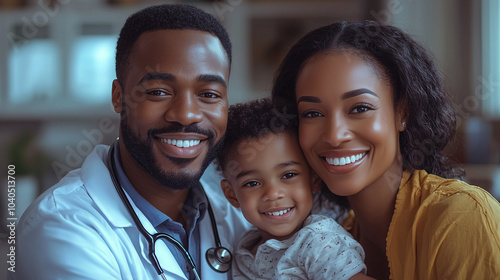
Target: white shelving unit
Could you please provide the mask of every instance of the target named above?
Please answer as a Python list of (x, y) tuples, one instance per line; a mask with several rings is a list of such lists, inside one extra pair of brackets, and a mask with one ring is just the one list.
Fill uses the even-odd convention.
[[(152, 1), (135, 5), (110, 6), (100, 1), (58, 1), (59, 5), (51, 8), (44, 6), (38, 1), (29, 7), (19, 10), (0, 11), (0, 36), (8, 40), (0, 40), (0, 120), (45, 120), (67, 118), (91, 118), (97, 116), (117, 117), (110, 104), (112, 79), (114, 79), (114, 50), (117, 36), (126, 18), (132, 13), (148, 5), (153, 5)], [(226, 27), (231, 37), (233, 45), (233, 62), (229, 92), (231, 104), (268, 95), (273, 74), (276, 64), (269, 63), (266, 58), (260, 57), (256, 48), (272, 44), (271, 40), (289, 39), (290, 43), (296, 38), (286, 38), (280, 32), (279, 26), (293, 25), (303, 27), (304, 33), (320, 24), (342, 19), (360, 19), (368, 14), (365, 0), (269, 1), (240, 1), (233, 0), (210, 2), (187, 2), (198, 6), (217, 17)], [(37, 53), (28, 48), (44, 45), (46, 49)], [(92, 44), (87, 40), (92, 34), (99, 39)], [(17, 55), (12, 52), (16, 50), (21, 52)]]

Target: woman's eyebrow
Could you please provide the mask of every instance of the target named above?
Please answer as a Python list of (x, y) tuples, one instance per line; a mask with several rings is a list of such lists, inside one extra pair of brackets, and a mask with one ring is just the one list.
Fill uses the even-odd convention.
[[(368, 89), (364, 88), (359, 88), (361, 89), (357, 89), (349, 91), (344, 93), (341, 98), (344, 100), (345, 99), (351, 98), (356, 96), (364, 94), (369, 94), (378, 97), (378, 95), (372, 91)], [(301, 96), (297, 101), (297, 105), (301, 102), (321, 103), (321, 99), (317, 97), (313, 96)]]
[(361, 89), (357, 89), (349, 91), (343, 94), (342, 97), (343, 101), (345, 99), (351, 98), (362, 94), (368, 94), (372, 95), (376, 97), (378, 97), (379, 96), (372, 91), (368, 89), (364, 88), (359, 88)]
[(321, 103), (321, 99), (317, 97), (311, 96), (302, 96), (297, 100), (297, 104), (301, 102), (306, 102), (317, 103)]

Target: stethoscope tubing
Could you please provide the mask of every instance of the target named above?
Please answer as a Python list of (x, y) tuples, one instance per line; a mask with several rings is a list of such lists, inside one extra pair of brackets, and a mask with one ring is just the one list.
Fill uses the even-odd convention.
[[(141, 234), (145, 237), (149, 245), (149, 251), (148, 255), (157, 272), (162, 278), (166, 280), (166, 278), (161, 267), (158, 259), (155, 253), (155, 244), (157, 240), (164, 238), (176, 247), (182, 254), (191, 267), (195, 275), (196, 279), (201, 280), (194, 261), (187, 250), (182, 245), (182, 244), (170, 235), (166, 233), (157, 233), (153, 235), (146, 230), (133, 208), (133, 207), (116, 177), (116, 167), (114, 161), (114, 142), (111, 146), (108, 153), (107, 163), (111, 179), (120, 197)], [(216, 226), (216, 222), (212, 207), (205, 192), (202, 187), (202, 190), (207, 198), (207, 207), (214, 237), (214, 240), (216, 244), (214, 251), (221, 249), (226, 250), (231, 255), (230, 251), (221, 246), (220, 238)], [(228, 271), (230, 269), (222, 270), (217, 269), (211, 262), (207, 260), (211, 268), (218, 272), (223, 273)], [(217, 256), (216, 257), (219, 263), (226, 264), (231, 262), (232, 256), (230, 257), (229, 261), (219, 260)]]

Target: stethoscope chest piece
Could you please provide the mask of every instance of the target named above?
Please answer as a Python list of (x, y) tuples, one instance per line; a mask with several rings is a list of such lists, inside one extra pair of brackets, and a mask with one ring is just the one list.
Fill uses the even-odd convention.
[(231, 267), (232, 257), (232, 253), (231, 255), (230, 251), (223, 247), (218, 247), (216, 248), (211, 248), (207, 250), (206, 255), (207, 262), (209, 263), (210, 267), (214, 269), (215, 271), (223, 273), (228, 271)]

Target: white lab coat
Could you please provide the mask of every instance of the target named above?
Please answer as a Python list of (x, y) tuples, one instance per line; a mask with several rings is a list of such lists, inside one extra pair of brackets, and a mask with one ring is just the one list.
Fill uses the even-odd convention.
[[(9, 279), (69, 280), (74, 279), (160, 279), (148, 257), (148, 243), (139, 232), (114, 187), (105, 163), (109, 146), (98, 145), (86, 159), (82, 168), (71, 172), (56, 185), (40, 196), (27, 210), (18, 224), (16, 240), (16, 273), (8, 273)], [(249, 225), (239, 211), (228, 204), (220, 189), (220, 181), (215, 180), (213, 174), (207, 174), (201, 180), (213, 208), (222, 245), (233, 251), (242, 234), (248, 229)], [(200, 222), (201, 250), (200, 255), (201, 265), (198, 269), (202, 280), (231, 279), (231, 271), (223, 274), (216, 272), (209, 267), (205, 258), (205, 252), (215, 244), (210, 220), (208, 212)], [(183, 271), (176, 262), (164, 241), (160, 240), (156, 246), (156, 253), (162, 267), (166, 272), (167, 280), (185, 279)], [(134, 206), (136, 212), (147, 230), (151, 233), (156, 232), (151, 224), (140, 211)], [(210, 176), (213, 182), (205, 181)]]

